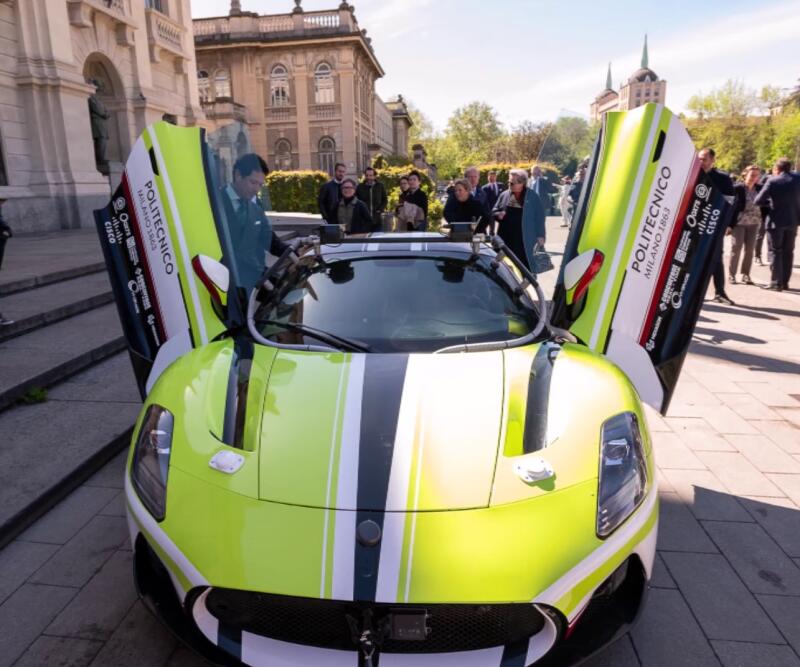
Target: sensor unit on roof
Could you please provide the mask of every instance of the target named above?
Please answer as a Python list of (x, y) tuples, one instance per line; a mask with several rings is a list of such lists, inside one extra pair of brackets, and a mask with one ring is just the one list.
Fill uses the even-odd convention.
[(474, 235), (475, 223), (465, 222), (454, 222), (449, 224), (449, 236), (452, 242), (471, 242)]
[(324, 224), (319, 227), (319, 232), (320, 242), (323, 244), (331, 244), (340, 243), (343, 238), (341, 227), (337, 224)]

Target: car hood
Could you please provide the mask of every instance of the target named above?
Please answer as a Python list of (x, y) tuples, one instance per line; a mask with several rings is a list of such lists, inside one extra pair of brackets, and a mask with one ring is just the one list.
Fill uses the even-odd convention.
[(273, 363), (265, 396), (259, 440), (259, 498), (280, 503), (342, 510), (425, 511), (479, 508), (489, 506), (503, 416), (503, 352), (459, 354), (326, 354), (280, 350)]

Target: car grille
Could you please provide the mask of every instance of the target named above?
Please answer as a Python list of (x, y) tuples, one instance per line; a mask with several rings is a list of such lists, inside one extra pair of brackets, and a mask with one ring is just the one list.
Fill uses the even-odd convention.
[(332, 649), (357, 650), (348, 615), (360, 626), (366, 610), (372, 611), (373, 627), (387, 627), (392, 614), (427, 611), (429, 632), (426, 639), (417, 641), (384, 638), (381, 651), (389, 653), (431, 653), (475, 650), (509, 644), (528, 639), (542, 629), (545, 621), (537, 608), (530, 604), (450, 604), (412, 605), (348, 602), (291, 597), (228, 589), (214, 588), (206, 598), (206, 607), (222, 624), (281, 641)]

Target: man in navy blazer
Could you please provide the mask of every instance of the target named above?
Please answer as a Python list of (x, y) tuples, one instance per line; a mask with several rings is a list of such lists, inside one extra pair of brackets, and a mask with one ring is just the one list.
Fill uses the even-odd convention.
[(781, 291), (788, 288), (793, 266), (794, 247), (800, 218), (800, 175), (791, 173), (791, 162), (786, 158), (779, 158), (773, 169), (773, 176), (767, 180), (755, 199), (753, 204), (767, 207), (765, 227), (767, 235), (771, 272), (771, 280), (767, 289)]
[(485, 195), (486, 207), (488, 211), (492, 211), (499, 196), (503, 189), (497, 181), (497, 175), (495, 171), (489, 171), (487, 175), (488, 182), (481, 187)]
[(330, 224), (337, 224), (337, 209), (341, 194), (340, 187), (346, 174), (346, 165), (342, 163), (335, 163), (334, 176), (332, 179), (321, 186), (318, 196), (318, 206), (323, 219)]

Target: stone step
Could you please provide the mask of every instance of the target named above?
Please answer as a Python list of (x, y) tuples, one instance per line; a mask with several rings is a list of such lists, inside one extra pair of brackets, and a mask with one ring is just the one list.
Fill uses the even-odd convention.
[(16, 337), (47, 325), (112, 302), (113, 296), (106, 271), (102, 271), (14, 293), (0, 299), (0, 311), (8, 318), (14, 320), (14, 324), (0, 327), (0, 342)]
[(12, 404), (34, 388), (48, 387), (86, 369), (90, 366), (124, 349), (125, 344), (115, 304), (109, 304), (43, 327), (27, 334), (0, 343), (0, 410)]
[(6, 544), (87, 479), (129, 444), (131, 432), (141, 404), (128, 355), (121, 352), (51, 388), (45, 402), (32, 405), (17, 405), (0, 413), (0, 431), (3, 435), (0, 450), (0, 547)]
[(0, 283), (0, 296), (3, 296), (32, 289), (38, 287), (82, 276), (106, 271), (106, 265), (104, 261), (97, 261), (54, 271), (38, 273), (34, 275), (29, 275)]

